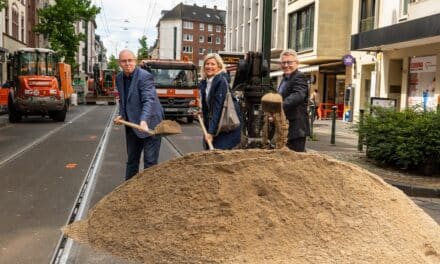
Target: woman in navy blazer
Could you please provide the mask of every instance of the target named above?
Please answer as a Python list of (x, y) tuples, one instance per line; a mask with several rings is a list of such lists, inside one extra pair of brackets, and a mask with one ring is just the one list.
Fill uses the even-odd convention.
[[(204, 124), (208, 134), (205, 138), (206, 142), (211, 141), (215, 149), (231, 149), (235, 147), (240, 143), (241, 137), (241, 125), (237, 128), (229, 132), (222, 132), (216, 135), (226, 93), (229, 88), (229, 79), (222, 59), (218, 54), (212, 53), (214, 54), (209, 54), (205, 57), (201, 74), (203, 78), (199, 84), (202, 106), (202, 111), (204, 119)], [(234, 99), (235, 108), (241, 120), (238, 102)]]
[[(118, 74), (116, 78), (116, 83), (120, 98), (119, 101), (119, 115), (115, 120), (115, 124), (121, 119), (140, 125), (144, 129), (154, 129), (163, 119), (164, 113), (156, 92), (152, 75), (146, 71), (136, 67), (136, 59), (134, 53), (129, 50), (122, 50), (119, 56), (119, 63), (123, 71)], [(126, 137), (127, 153), (128, 157), (127, 161), (125, 179), (129, 179), (138, 173), (141, 155), (142, 151), (144, 155), (144, 169), (159, 163), (158, 162), (161, 140), (160, 136), (152, 136), (139, 130), (126, 127)]]

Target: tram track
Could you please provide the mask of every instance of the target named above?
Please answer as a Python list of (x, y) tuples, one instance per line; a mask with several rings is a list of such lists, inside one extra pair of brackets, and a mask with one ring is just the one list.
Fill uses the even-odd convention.
[[(95, 188), (99, 172), (110, 136), (113, 125), (113, 120), (117, 112), (117, 107), (115, 110), (106, 122), (105, 128), (92, 159), (92, 161), (87, 171), (86, 176), (81, 186), (73, 207), (66, 223), (66, 225), (84, 218), (87, 212), (92, 194)], [(52, 264), (66, 264), (69, 260), (73, 245), (73, 240), (63, 235), (61, 235), (58, 242), (51, 259), (49, 263)], [(167, 137), (163, 137), (163, 142), (169, 150), (173, 153), (175, 157), (180, 157), (184, 155), (184, 153), (177, 145), (173, 140)]]
[[(109, 116), (105, 126), (104, 132), (101, 137), (83, 182), (81, 186), (73, 207), (66, 223), (66, 225), (83, 218), (87, 208), (90, 196), (93, 191), (96, 181), (97, 175), (101, 166), (104, 154), (109, 138), (114, 118), (117, 111), (116, 107), (113, 114)], [(73, 241), (62, 234), (59, 240), (49, 263), (52, 264), (60, 264), (67, 263), (68, 258), (72, 247)]]

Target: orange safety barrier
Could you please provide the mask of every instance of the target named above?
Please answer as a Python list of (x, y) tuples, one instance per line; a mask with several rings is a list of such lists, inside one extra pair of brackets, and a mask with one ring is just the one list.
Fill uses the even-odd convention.
[(320, 103), (317, 110), (319, 120), (320, 119), (324, 119), (331, 118), (332, 113), (333, 111), (332, 107), (335, 106), (337, 106), (336, 113), (338, 118), (342, 118), (343, 112), (343, 104), (324, 103)]

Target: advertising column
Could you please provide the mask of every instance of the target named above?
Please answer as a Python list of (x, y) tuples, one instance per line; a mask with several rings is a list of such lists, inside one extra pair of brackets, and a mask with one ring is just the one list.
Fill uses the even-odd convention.
[(426, 56), (424, 57), (415, 57), (410, 59), (409, 79), (408, 92), (408, 107), (423, 109), (423, 111), (432, 111), (436, 110), (437, 106), (437, 101), (434, 96), (435, 92), (435, 87), (436, 61), (436, 56)]

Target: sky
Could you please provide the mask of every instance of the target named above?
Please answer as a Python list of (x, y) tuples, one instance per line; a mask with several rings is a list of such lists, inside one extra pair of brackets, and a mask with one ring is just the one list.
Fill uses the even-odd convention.
[(125, 0), (121, 1), (109, 0), (93, 0), (92, 3), (96, 6), (101, 8), (101, 13), (97, 16), (96, 21), (97, 25), (96, 34), (100, 35), (106, 49), (108, 59), (112, 54), (117, 57), (120, 50), (127, 48), (132, 50), (136, 53), (140, 47), (139, 40), (143, 35), (147, 36), (148, 46), (152, 46), (157, 36), (157, 30), (156, 26), (161, 16), (161, 10), (170, 10), (174, 7), (182, 2), (188, 5), (196, 4), (200, 6), (206, 5), (207, 8), (213, 8), (215, 4), (219, 10), (226, 10), (227, 0)]

